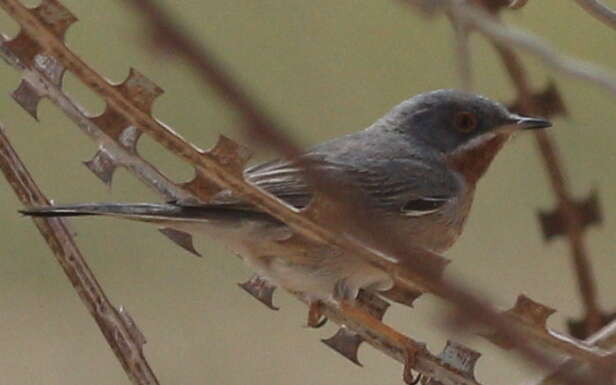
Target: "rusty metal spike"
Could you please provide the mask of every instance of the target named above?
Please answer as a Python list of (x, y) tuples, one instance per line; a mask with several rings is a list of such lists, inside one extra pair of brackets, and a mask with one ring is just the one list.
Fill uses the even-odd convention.
[(228, 170), (236, 173), (237, 174), (242, 174), (246, 164), (252, 155), (251, 151), (247, 147), (240, 145), (234, 141), (223, 135), (219, 135), (217, 142), (213, 148), (206, 152), (206, 154), (217, 160), (221, 165), (225, 166)]
[[(519, 295), (515, 305), (509, 310), (503, 312), (503, 315), (507, 317), (512, 317), (543, 332), (548, 333), (546, 326), (547, 318), (556, 311), (555, 310), (536, 302), (524, 295)], [(492, 331), (483, 331), (478, 334), (502, 348), (508, 350), (515, 346), (515, 343), (503, 335)]]
[[(221, 187), (214, 183), (201, 172), (197, 169), (195, 169), (195, 175), (193, 179), (188, 182), (180, 184), (180, 187), (187, 190), (195, 195), (195, 196), (207, 199), (208, 200), (216, 194), (221, 191)], [(191, 202), (182, 202), (182, 204), (189, 205)], [(197, 204), (198, 202), (192, 202)]]
[(238, 283), (238, 287), (239, 286), (258, 300), (272, 310), (279, 310), (279, 308), (273, 305), (273, 295), (276, 287), (263, 278), (256, 274), (247, 281), (243, 283)]
[(530, 324), (542, 329), (546, 330), (546, 322), (548, 317), (556, 311), (556, 310), (534, 301), (525, 295), (522, 294), (518, 296), (516, 303), (513, 308), (505, 312), (505, 315), (514, 316), (526, 323)]
[[(583, 229), (593, 225), (599, 225), (602, 221), (601, 210), (600, 210), (597, 192), (594, 189), (586, 199), (572, 202)], [(566, 234), (566, 222), (560, 208), (557, 208), (549, 212), (540, 210), (538, 214), (539, 219), (544, 237), (544, 240), (549, 241), (555, 237)]]
[(20, 64), (30, 68), (32, 66), (34, 58), (38, 53), (42, 52), (41, 46), (23, 30), (21, 30), (16, 37), (3, 44), (3, 48), (6, 49), (19, 59)]
[(177, 245), (196, 256), (201, 257), (203, 256), (195, 249), (192, 235), (188, 233), (169, 228), (163, 228), (159, 229), (159, 233), (160, 232)]
[(31, 85), (26, 79), (22, 79), (17, 89), (14, 90), (11, 94), (12, 98), (27, 112), (36, 120), (38, 121), (37, 108), (42, 97), (39, 93), (36, 88)]
[(108, 105), (103, 113), (95, 117), (91, 118), (92, 122), (109, 136), (131, 153), (136, 153), (137, 142), (141, 136), (141, 131), (129, 123), (124, 117)]
[(442, 352), (438, 355), (443, 363), (459, 371), (460, 374), (466, 378), (475, 380), (475, 376), (474, 371), (476, 363), (482, 354), (461, 344), (448, 340), (446, 345)]
[(33, 9), (32, 8), (32, 13), (37, 16), (39, 20), (49, 28), (59, 38), (63, 40), (65, 33), (70, 26), (78, 20), (72, 13), (57, 0), (43, 0), (40, 5)]
[(153, 103), (158, 96), (162, 95), (164, 90), (135, 69), (131, 67), (128, 77), (121, 83), (116, 86), (121, 93), (128, 98), (142, 111), (151, 115)]
[(551, 211), (538, 210), (537, 214), (541, 227), (543, 236), (545, 242), (549, 241), (555, 237), (559, 235), (563, 235), (565, 232), (565, 228), (563, 219), (559, 208)]
[(110, 186), (112, 181), (113, 174), (116, 168), (116, 162), (108, 152), (104, 148), (100, 148), (91, 160), (82, 163), (91, 171), (104, 183), (108, 186)]
[(381, 294), (386, 297), (386, 298), (395, 302), (405, 305), (409, 307), (414, 307), (414, 301), (424, 293), (417, 291), (403, 290), (399, 288), (394, 286), (393, 288)]
[(356, 300), (356, 306), (362, 309), (378, 320), (382, 320), (386, 312), (390, 306), (390, 304), (375, 294), (368, 292), (364, 290), (360, 290), (358, 296)]
[(41, 54), (37, 54), (34, 59), (34, 67), (46, 77), (53, 84), (61, 88), (62, 86), (63, 77), (66, 71), (65, 69), (57, 59), (51, 56)]
[(536, 94), (534, 104), (540, 106), (541, 110), (539, 111), (543, 116), (550, 117), (562, 115), (563, 116), (568, 116), (568, 111), (561, 94), (554, 81), (550, 80), (544, 90)]
[(363, 366), (358, 359), (358, 351), (359, 347), (363, 341), (362, 337), (344, 326), (341, 326), (335, 335), (327, 339), (321, 339), (322, 342), (355, 364), (361, 367)]
[(542, 91), (536, 92), (531, 95), (531, 105), (534, 111), (522, 111), (522, 103), (517, 101), (509, 106), (510, 110), (518, 113), (527, 114), (533, 114), (545, 117), (563, 116), (567, 116), (568, 112), (566, 106), (559, 90), (554, 82), (550, 80)]

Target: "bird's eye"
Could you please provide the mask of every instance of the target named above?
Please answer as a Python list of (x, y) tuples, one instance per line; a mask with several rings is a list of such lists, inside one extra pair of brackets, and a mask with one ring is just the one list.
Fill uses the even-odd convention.
[(454, 122), (455, 128), (459, 131), (463, 133), (469, 133), (477, 128), (478, 122), (476, 115), (471, 112), (466, 111), (462, 112), (458, 112), (454, 118)]

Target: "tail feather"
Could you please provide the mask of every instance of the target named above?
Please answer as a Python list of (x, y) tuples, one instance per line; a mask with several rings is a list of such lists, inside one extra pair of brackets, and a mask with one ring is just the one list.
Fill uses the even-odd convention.
[(18, 211), (24, 215), (38, 217), (58, 217), (99, 215), (124, 216), (171, 216), (182, 209), (178, 206), (167, 204), (135, 204), (113, 203), (88, 203), (84, 204), (32, 207)]
[(231, 207), (216, 205), (190, 206), (183, 206), (172, 203), (160, 204), (138, 203), (84, 203), (86, 204), (63, 205), (27, 208), (19, 211), (22, 215), (37, 217), (59, 217), (82, 216), (103, 215), (148, 222), (206, 221), (216, 220), (229, 221), (233, 222), (248, 219), (275, 222), (279, 222), (267, 214), (260, 212), (243, 210)]

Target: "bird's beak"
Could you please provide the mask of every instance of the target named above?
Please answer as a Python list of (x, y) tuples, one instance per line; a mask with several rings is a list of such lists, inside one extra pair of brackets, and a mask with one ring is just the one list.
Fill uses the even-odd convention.
[(540, 129), (550, 127), (553, 125), (549, 120), (541, 118), (527, 117), (519, 115), (514, 115), (510, 119), (510, 123), (514, 128), (519, 129)]

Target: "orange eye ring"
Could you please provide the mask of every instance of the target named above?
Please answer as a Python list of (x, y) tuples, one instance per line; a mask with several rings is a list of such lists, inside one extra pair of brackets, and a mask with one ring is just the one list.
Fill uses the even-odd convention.
[(455, 128), (459, 131), (463, 133), (469, 133), (473, 131), (477, 128), (478, 124), (478, 120), (476, 115), (471, 112), (466, 111), (462, 112), (458, 112), (454, 118), (454, 122)]

